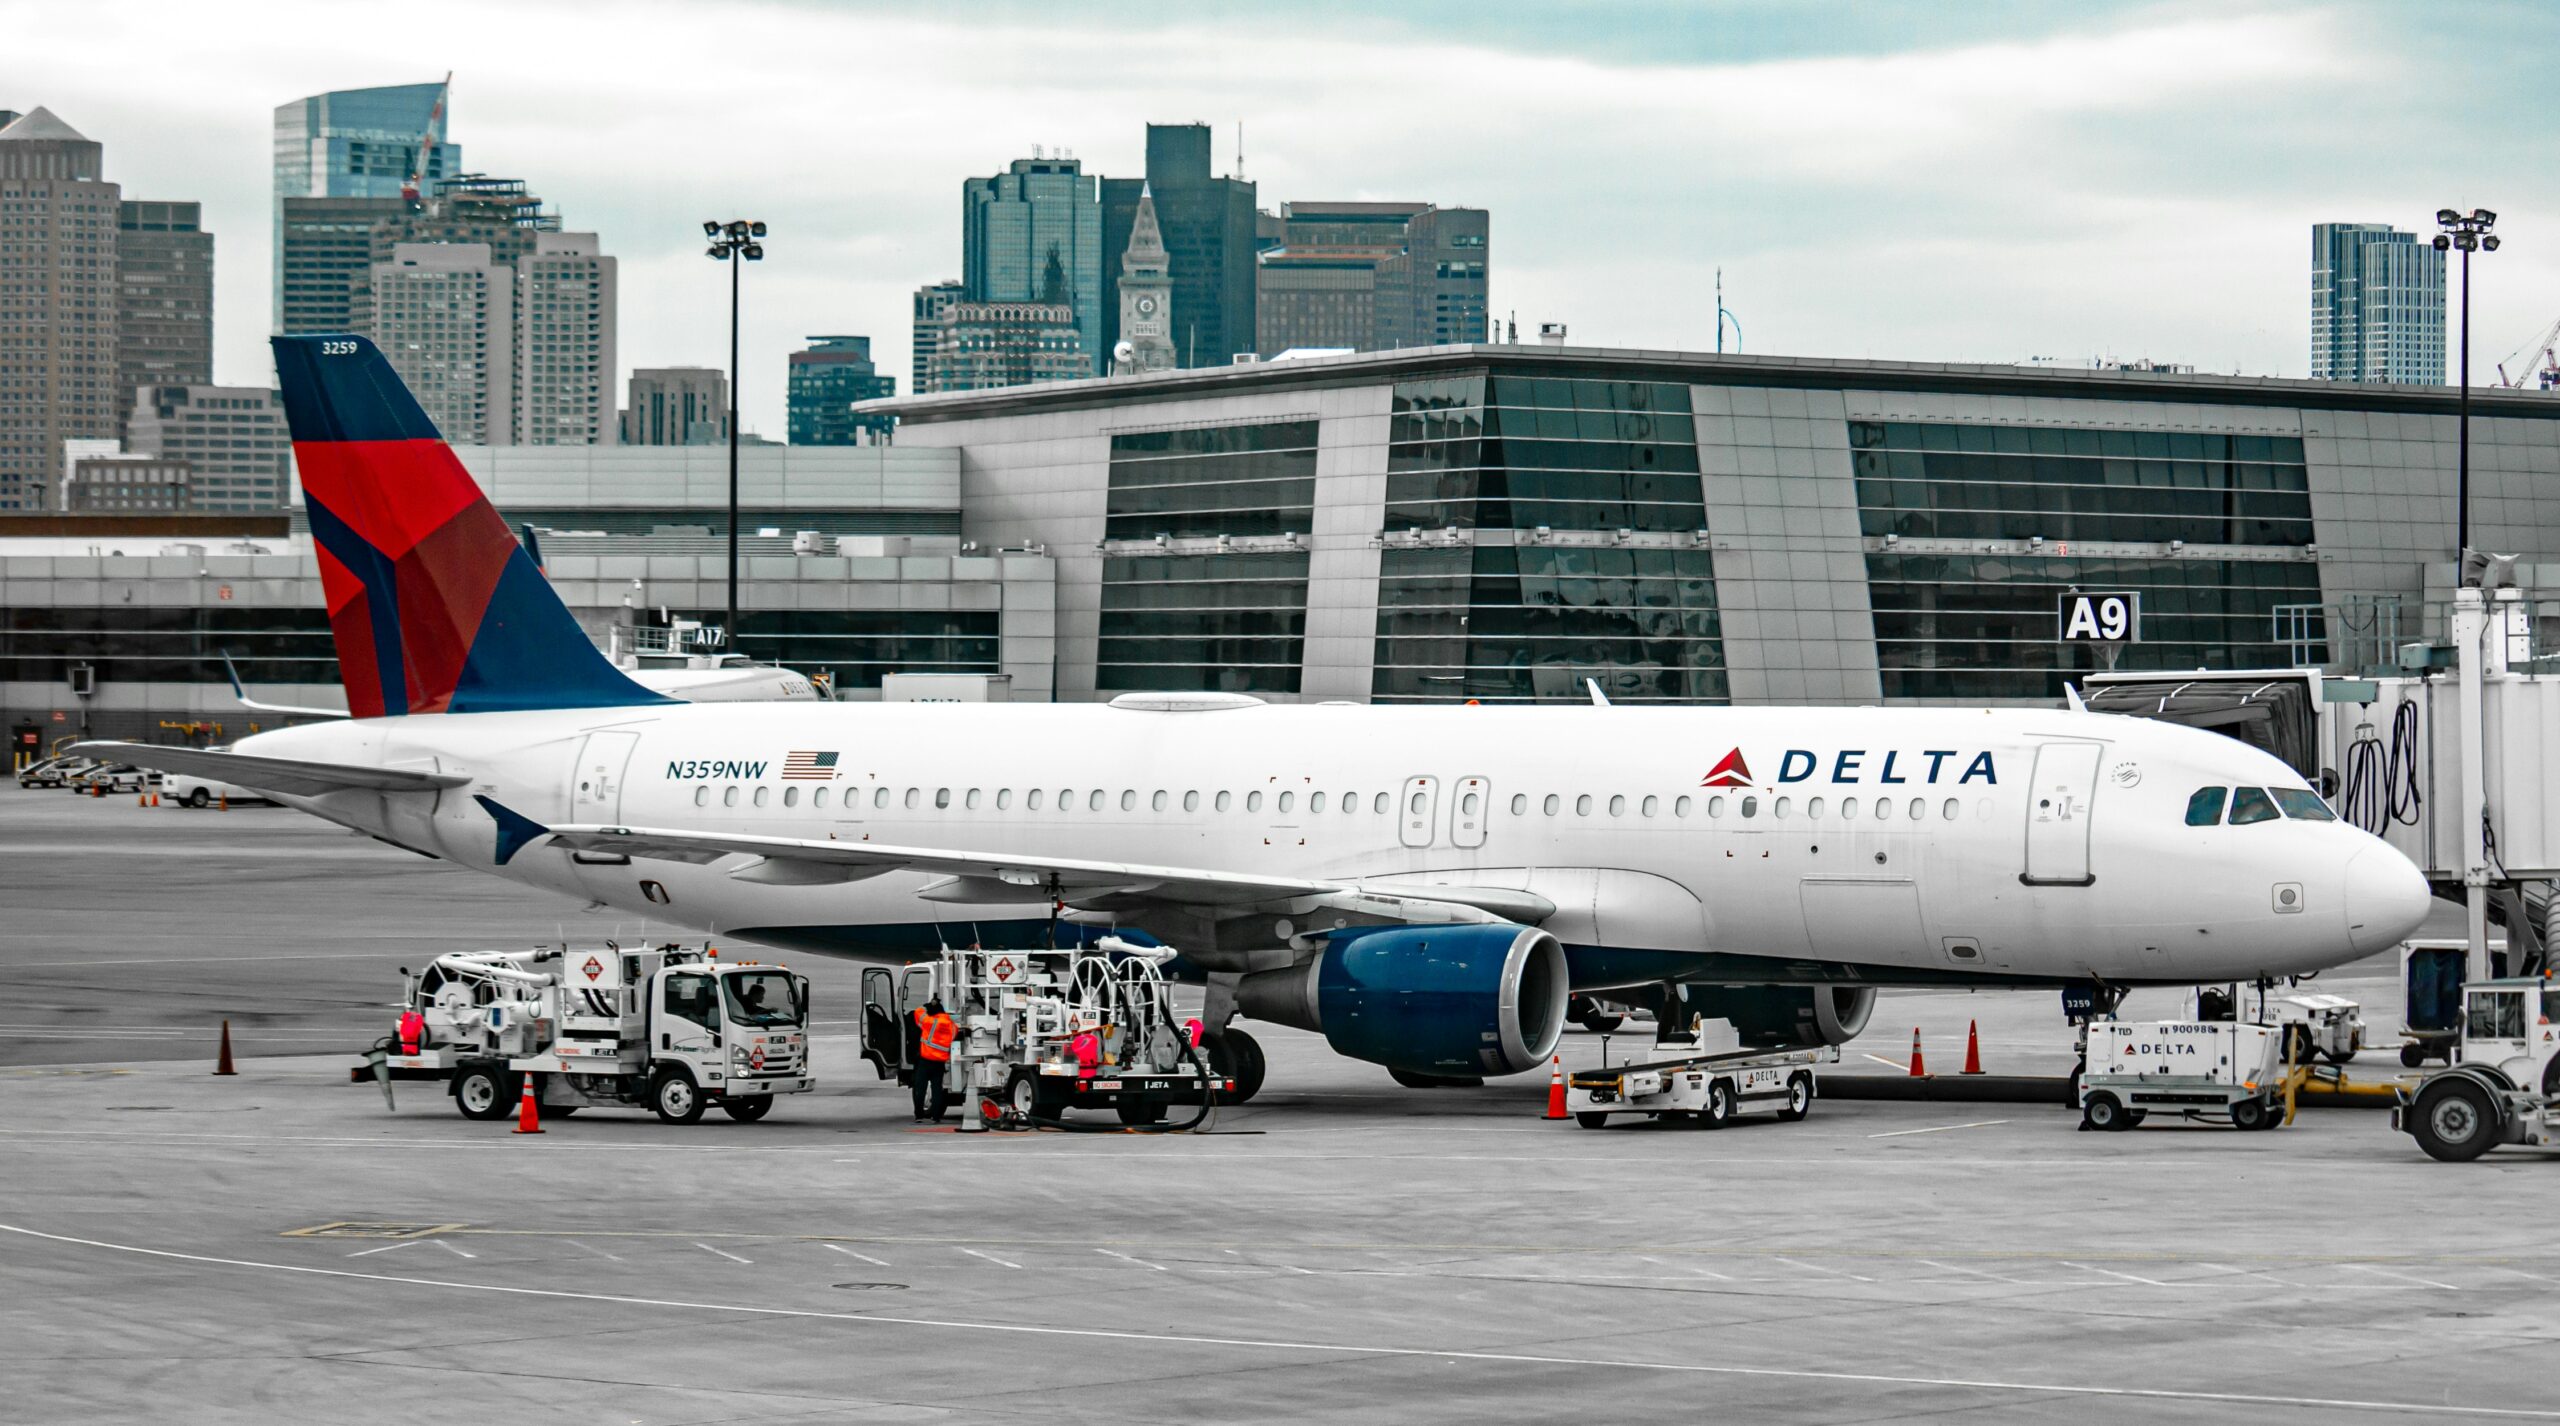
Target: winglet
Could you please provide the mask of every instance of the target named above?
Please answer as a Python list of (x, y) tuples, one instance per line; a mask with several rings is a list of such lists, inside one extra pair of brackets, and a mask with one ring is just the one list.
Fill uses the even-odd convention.
[(1596, 678), (1586, 677), (1585, 681), (1593, 706), (1600, 707), (1607, 707), (1612, 705), (1605, 695), (1598, 684)]
[(2087, 708), (2076, 685), (2066, 682), (2065, 689), (2068, 711), (2087, 712)]
[(495, 861), (498, 866), (506, 866), (515, 854), (534, 841), (549, 834), (549, 829), (486, 796), (475, 794), (474, 800), (491, 815), (497, 826)]

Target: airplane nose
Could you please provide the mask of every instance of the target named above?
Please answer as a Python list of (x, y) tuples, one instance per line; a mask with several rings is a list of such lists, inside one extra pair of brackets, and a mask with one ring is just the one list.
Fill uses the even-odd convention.
[(2368, 847), (2350, 859), (2346, 871), (2344, 895), (2349, 942), (2358, 952), (2375, 953), (2396, 945), (2418, 929), (2430, 910), (2431, 893), (2423, 876), (2406, 857), (2389, 847)]

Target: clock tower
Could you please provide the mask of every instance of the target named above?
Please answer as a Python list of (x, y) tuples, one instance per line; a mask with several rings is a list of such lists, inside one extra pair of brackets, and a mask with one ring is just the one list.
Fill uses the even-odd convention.
[(1178, 364), (1171, 310), (1172, 292), (1169, 255), (1163, 244), (1150, 189), (1142, 189), (1127, 248), (1122, 257), (1123, 272), (1119, 284), (1121, 342), (1113, 354), (1112, 375), (1141, 374), (1174, 369)]

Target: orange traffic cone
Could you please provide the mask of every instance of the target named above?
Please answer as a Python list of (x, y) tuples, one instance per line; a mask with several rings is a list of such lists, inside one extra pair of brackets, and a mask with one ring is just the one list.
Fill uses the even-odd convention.
[(224, 811), (228, 811), (227, 790), (218, 798), (218, 810)]
[(156, 792), (150, 793), (150, 800), (149, 805), (155, 809), (161, 806), (160, 794)]
[(227, 1018), (222, 1022), (217, 1067), (213, 1073), (218, 1076), (232, 1076), (236, 1074), (234, 1063), (229, 1026)]
[(1546, 1112), (1544, 1118), (1548, 1120), (1562, 1120), (1568, 1118), (1565, 1080), (1561, 1073), (1560, 1055), (1551, 1057), (1551, 1081)]
[(534, 1075), (526, 1074), (522, 1078), (518, 1123), (513, 1132), (519, 1134), (537, 1134), (545, 1132), (539, 1121), (539, 1112), (534, 1090)]
[(149, 794), (144, 791), (137, 791), (137, 807), (148, 807), (150, 804)]
[(1927, 1073), (1923, 1055), (1920, 1031), (1915, 1027), (1914, 1031), (1909, 1070), (1909, 1077), (1926, 1077)]
[(1961, 1073), (1968, 1075), (1979, 1075), (1984, 1073), (1981, 1059), (1978, 1035), (1978, 1022), (1969, 1021), (1967, 1050), (1964, 1065)]

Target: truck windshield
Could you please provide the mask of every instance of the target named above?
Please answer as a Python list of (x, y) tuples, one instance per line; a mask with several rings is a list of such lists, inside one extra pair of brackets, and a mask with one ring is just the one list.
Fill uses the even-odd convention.
[(768, 1027), (799, 1024), (803, 1014), (797, 983), (789, 973), (776, 970), (739, 973), (722, 977), (730, 1020), (744, 1025)]

